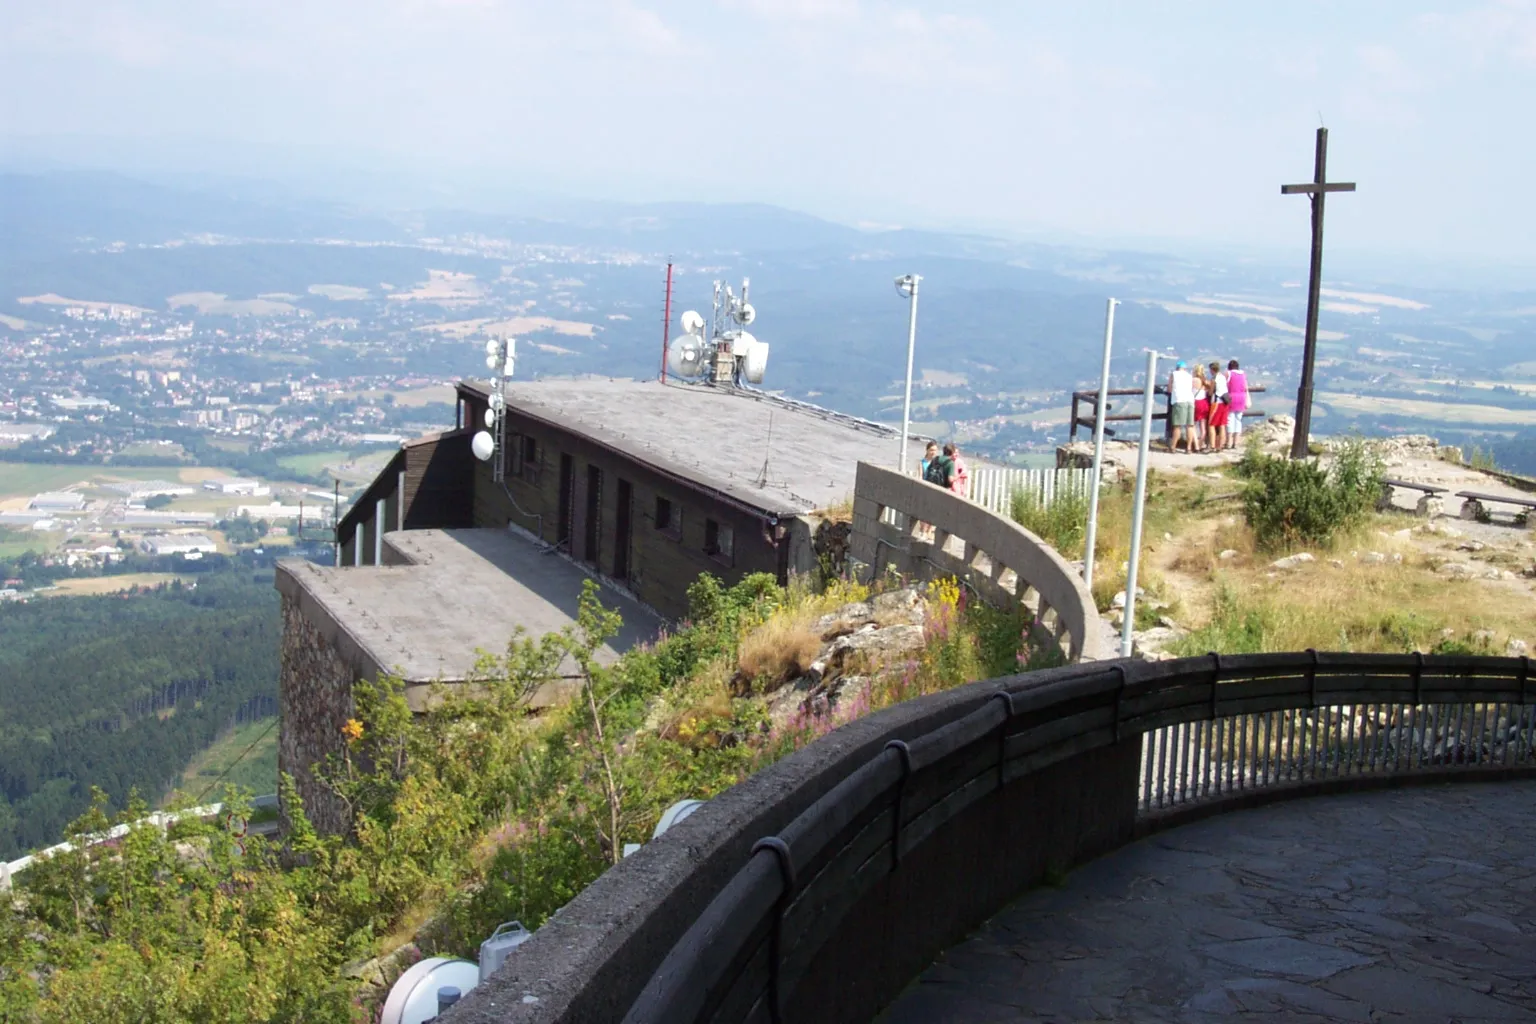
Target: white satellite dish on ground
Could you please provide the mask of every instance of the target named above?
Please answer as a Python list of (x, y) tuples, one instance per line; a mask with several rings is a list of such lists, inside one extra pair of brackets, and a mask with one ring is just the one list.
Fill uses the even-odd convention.
[(705, 321), (701, 314), (693, 310), (688, 310), (681, 315), (681, 324), (685, 334), (699, 334), (705, 325)]
[(447, 987), (457, 988), (462, 996), (479, 984), (479, 967), (471, 961), (445, 957), (432, 957), (418, 962), (401, 975), (389, 992), (379, 1016), (379, 1024), (422, 1024), (438, 1015), (438, 990)]

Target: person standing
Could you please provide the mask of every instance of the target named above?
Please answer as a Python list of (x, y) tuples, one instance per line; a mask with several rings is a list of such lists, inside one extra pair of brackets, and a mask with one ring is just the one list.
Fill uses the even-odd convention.
[(1228, 425), (1228, 447), (1236, 449), (1241, 443), (1243, 413), (1250, 407), (1250, 401), (1245, 372), (1240, 369), (1239, 360), (1231, 359), (1228, 363), (1228, 388), (1229, 402)]
[(944, 456), (951, 460), (953, 467), (949, 489), (954, 493), (963, 498), (968, 498), (968, 489), (969, 479), (968, 470), (960, 455), (959, 446), (952, 442), (945, 444), (943, 451)]
[(924, 480), (930, 483), (945, 489), (950, 489), (953, 481), (955, 465), (954, 460), (945, 454), (937, 454), (928, 461), (924, 471)]
[(1196, 442), (1195, 451), (1204, 451), (1209, 445), (1207, 433), (1209, 424), (1210, 402), (1210, 386), (1203, 366), (1197, 363), (1193, 371), (1194, 417), (1193, 429)]
[(1213, 360), (1209, 365), (1212, 389), (1212, 401), (1210, 417), (1211, 451), (1219, 451), (1227, 447), (1227, 424), (1229, 412), (1229, 383), (1227, 375), (1221, 368), (1219, 362)]
[(1169, 378), (1170, 422), (1172, 431), (1170, 449), (1176, 453), (1181, 434), (1184, 438), (1187, 452), (1193, 453), (1194, 381), (1185, 361), (1179, 359)]
[(939, 447), (936, 441), (930, 441), (926, 444), (923, 457), (921, 461), (921, 477), (926, 480), (928, 467), (930, 463), (939, 453)]

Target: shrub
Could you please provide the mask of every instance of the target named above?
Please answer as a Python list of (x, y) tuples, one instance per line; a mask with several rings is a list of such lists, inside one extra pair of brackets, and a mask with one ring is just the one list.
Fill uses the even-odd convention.
[(1010, 513), (1015, 522), (1039, 536), (1068, 559), (1082, 558), (1089, 501), (1087, 494), (1057, 493), (1049, 504), (1044, 503), (1042, 495), (1030, 490), (1015, 490), (1011, 496)]
[(820, 635), (812, 629), (812, 620), (807, 614), (775, 616), (744, 635), (739, 644), (737, 663), (740, 678), (759, 692), (770, 691), (793, 679), (803, 675), (820, 653), (822, 642)]
[(1373, 508), (1381, 487), (1382, 471), (1380, 461), (1357, 439), (1348, 443), (1338, 452), (1329, 471), (1310, 461), (1296, 461), (1259, 455), (1252, 450), (1245, 454), (1241, 470), (1250, 480), (1243, 497), (1245, 517), (1260, 547), (1271, 550), (1309, 544), (1328, 545), (1339, 531), (1357, 526)]

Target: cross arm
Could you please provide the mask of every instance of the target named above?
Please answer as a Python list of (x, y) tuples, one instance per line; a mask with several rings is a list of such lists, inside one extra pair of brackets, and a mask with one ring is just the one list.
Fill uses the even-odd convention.
[(1351, 182), (1345, 183), (1335, 182), (1331, 183), (1309, 183), (1286, 185), (1281, 185), (1281, 192), (1286, 195), (1297, 194), (1316, 194), (1320, 192), (1352, 192), (1356, 190), (1356, 183)]

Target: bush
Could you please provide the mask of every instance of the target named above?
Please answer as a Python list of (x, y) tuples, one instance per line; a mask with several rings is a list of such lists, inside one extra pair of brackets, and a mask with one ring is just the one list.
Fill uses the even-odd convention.
[(1243, 497), (1245, 517), (1260, 547), (1271, 550), (1311, 544), (1329, 545), (1338, 532), (1358, 526), (1374, 506), (1381, 489), (1382, 468), (1379, 460), (1359, 440), (1349, 442), (1338, 452), (1329, 471), (1310, 461), (1297, 461), (1260, 455), (1250, 449), (1241, 463), (1241, 470), (1250, 480)]
[(1010, 513), (1014, 521), (1046, 541), (1066, 558), (1075, 559), (1083, 556), (1089, 501), (1087, 494), (1058, 493), (1048, 505), (1044, 503), (1042, 495), (1030, 490), (1015, 490), (1011, 496)]

